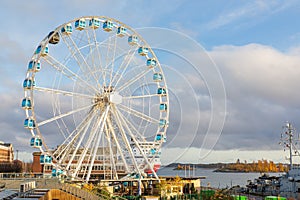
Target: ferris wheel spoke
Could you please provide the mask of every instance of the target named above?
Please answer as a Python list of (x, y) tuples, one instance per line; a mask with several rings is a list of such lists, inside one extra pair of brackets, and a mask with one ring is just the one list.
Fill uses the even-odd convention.
[[(87, 29), (85, 30), (87, 37), (89, 50), (89, 54), (87, 55), (90, 55), (91, 63), (92, 63), (90, 67), (91, 67), (94, 74), (93, 73), (94, 79), (98, 80), (97, 81), (98, 87), (101, 87), (101, 83), (99, 83), (100, 77), (99, 78), (96, 72), (98, 71), (102, 72), (102, 61), (99, 56), (98, 44), (95, 33), (95, 29)], [(93, 36), (90, 35), (90, 30), (93, 30)], [(97, 54), (98, 55), (94, 55), (94, 51), (98, 51)], [(99, 60), (99, 64), (97, 61), (97, 56)]]
[[(88, 74), (92, 75), (94, 79), (94, 81), (98, 84), (96, 85), (100, 85), (97, 78), (96, 78), (94, 73), (91, 69), (85, 58), (75, 42), (74, 41), (72, 37), (70, 36), (72, 35), (68, 35), (69, 40), (71, 40), (73, 48), (69, 45), (67, 45), (71, 53), (73, 50), (73, 56), (82, 72), (84, 75), (87, 71), (88, 73)], [(78, 57), (77, 59), (76, 52), (78, 53), (81, 58), (83, 62), (86, 67), (86, 68), (83, 67), (79, 59)], [(85, 70), (86, 69), (88, 70)]]
[(118, 92), (120, 92), (124, 89), (128, 87), (132, 84), (137, 81), (151, 71), (151, 68), (146, 69), (148, 70), (142, 71), (142, 72), (138, 74), (130, 80), (123, 85), (119, 87), (121, 88), (118, 89)]
[[(109, 38), (114, 38), (113, 45), (113, 47), (108, 49), (109, 52), (109, 49), (112, 49), (113, 52), (111, 53), (113, 54), (110, 60), (111, 60), (111, 66), (109, 81), (108, 85), (111, 86), (112, 86), (112, 82), (114, 69), (115, 65), (114, 66), (116, 57), (117, 40), (117, 36), (113, 36), (115, 37), (111, 37)], [(110, 44), (109, 46), (111, 46)]]
[[(81, 53), (76, 44), (70, 35), (66, 36), (68, 37), (63, 37), (62, 35), (62, 40), (68, 49), (72, 58), (75, 60), (78, 66), (81, 71), (81, 74), (85, 74), (86, 70), (82, 65), (79, 59), (80, 59), (79, 57), (83, 58), (82, 62), (83, 60), (83, 63), (85, 59), (84, 58)], [(86, 78), (88, 77), (83, 77)], [(84, 64), (86, 64), (85, 62)]]
[(112, 109), (114, 113), (114, 118), (115, 116), (116, 123), (119, 129), (122, 136), (123, 142), (125, 143), (126, 147), (129, 152), (129, 154), (133, 163), (134, 167), (140, 175), (140, 173), (141, 173), (138, 167), (138, 165), (135, 159), (135, 157), (129, 142), (125, 131), (119, 116), (115, 107), (113, 105)]
[[(112, 78), (111, 83), (112, 85), (114, 82), (116, 78), (117, 80), (115, 84), (114, 83), (115, 87), (116, 87), (123, 76), (128, 67), (136, 52), (136, 49), (132, 49), (134, 50), (128, 51), (128, 52), (124, 59), (123, 60), (120, 66), (115, 74), (116, 75)], [(118, 79), (117, 78), (117, 77), (120, 72), (121, 71), (122, 71)]]
[(159, 97), (159, 95), (157, 94), (148, 94), (146, 95), (141, 95), (135, 96), (131, 96), (125, 97), (127, 96), (122, 97), (122, 99), (135, 99), (144, 98)]
[[(134, 143), (140, 152), (140, 153), (144, 159), (144, 160), (146, 163), (150, 168), (152, 172), (157, 179), (159, 179), (152, 166), (148, 160), (148, 158), (145, 154), (145, 153), (141, 147), (139, 142), (138, 142), (136, 138), (129, 127), (128, 126), (125, 120), (124, 119), (124, 115), (123, 117), (122, 113), (118, 112), (118, 110), (116, 110), (117, 113), (122, 123), (123, 123), (129, 134)], [(140, 165), (141, 166), (143, 163), (140, 164)]]
[(38, 123), (38, 126), (41, 126), (56, 120), (63, 118), (76, 113), (87, 109), (93, 106), (94, 105), (90, 105), (83, 107), (70, 111), (54, 117), (43, 121)]
[[(138, 131), (134, 125), (125, 117), (124, 116), (124, 120), (125, 120), (127, 124), (129, 124), (131, 128), (139, 137), (139, 139), (140, 139), (144, 142), (146, 142), (145, 137), (144, 135), (139, 132), (141, 131)], [(119, 113), (121, 113), (118, 109), (119, 108), (115, 107), (116, 111), (117, 109)]]
[[(96, 66), (100, 68), (100, 71), (102, 71), (99, 76), (101, 76), (102, 74), (103, 84), (106, 82), (105, 76), (105, 72), (101, 57), (101, 54), (99, 48), (99, 42), (97, 40), (96, 33), (95, 29), (91, 29), (93, 30), (93, 35), (95, 46), (96, 52), (97, 50), (97, 54), (99, 61), (99, 66)], [(100, 77), (96, 77), (99, 79), (100, 79)]]
[(85, 89), (91, 90), (89, 89), (93, 89), (93, 91), (99, 91), (93, 85), (89, 83), (84, 79), (77, 74), (71, 70), (66, 66), (58, 61), (53, 57), (49, 54), (48, 55), (45, 59), (46, 62), (56, 70), (60, 73), (62, 74), (69, 79), (75, 82), (79, 80), (87, 86), (89, 86)]
[[(91, 162), (91, 166), (93, 166), (94, 164), (94, 163), (98, 149), (98, 147), (100, 143), (101, 136), (103, 133), (104, 125), (107, 118), (108, 112), (110, 107), (108, 105), (105, 111), (101, 117), (100, 121), (99, 122), (99, 127), (101, 123), (101, 129), (100, 127), (99, 133), (97, 137), (96, 143), (94, 144), (96, 144), (96, 148), (92, 149), (94, 150), (93, 153)], [(92, 168), (93, 167), (90, 167), (88, 170), (87, 178), (86, 179), (88, 183), (91, 174)]]
[(153, 118), (141, 112), (135, 110), (124, 105), (120, 104), (116, 105), (118, 106), (118, 108), (128, 113), (136, 116), (137, 117), (147, 121), (154, 124), (158, 124), (159, 122), (159, 120)]
[(67, 96), (78, 97), (90, 99), (92, 99), (95, 97), (90, 95), (78, 93), (67, 91), (55, 89), (42, 87), (35, 86), (34, 89), (34, 90), (43, 92), (47, 92), (52, 93), (59, 94)]

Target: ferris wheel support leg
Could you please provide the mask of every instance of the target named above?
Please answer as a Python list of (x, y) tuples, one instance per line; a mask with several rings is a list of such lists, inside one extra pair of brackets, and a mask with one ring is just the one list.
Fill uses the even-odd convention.
[(120, 153), (121, 158), (125, 166), (125, 170), (128, 171), (129, 171), (129, 168), (125, 158), (122, 152), (122, 150), (116, 136), (116, 134), (112, 125), (110, 118), (107, 118), (108, 122), (108, 126), (110, 130), (112, 133), (113, 140), (115, 141), (117, 148)]
[(136, 161), (131, 147), (127, 137), (126, 138), (126, 134), (124, 128), (121, 124), (122, 124), (121, 122), (115, 106), (111, 107), (113, 108), (112, 110), (114, 114), (115, 120), (116, 118), (117, 125), (121, 131), (120, 131), (122, 135), (123, 141), (125, 142), (126, 146), (129, 151), (130, 156), (132, 160), (133, 164), (135, 168), (136, 171), (137, 169), (138, 174), (142, 174), (141, 173), (139, 169)]
[(97, 139), (96, 144), (97, 145), (95, 149), (94, 150), (92, 158), (90, 168), (89, 166), (88, 173), (86, 178), (86, 182), (88, 182), (91, 174), (93, 163), (94, 165), (95, 158), (98, 150), (98, 146), (100, 142), (101, 135), (103, 134), (104, 125), (107, 117), (108, 112), (110, 107), (108, 105), (105, 111), (101, 117), (100, 121), (99, 122), (99, 126), (102, 123), (100, 130), (100, 134)]
[(159, 180), (159, 178), (155, 172), (152, 166), (149, 162), (147, 157), (140, 146), (140, 145), (133, 134), (132, 133), (130, 129), (124, 119), (121, 113), (117, 110), (117, 112), (119, 115), (124, 125), (131, 137), (137, 147), (142, 155), (145, 161), (150, 168), (156, 179)]
[[(81, 168), (82, 166), (82, 164), (85, 158), (86, 158), (87, 152), (90, 147), (92, 142), (95, 138), (96, 134), (96, 131), (98, 127), (94, 124), (89, 136), (88, 140), (84, 149), (80, 157), (78, 162), (74, 173), (73, 172), (73, 176), (77, 176), (76, 175)], [(87, 165), (86, 163), (84, 167), (86, 173)], [(98, 113), (94, 112), (94, 116), (97, 116), (97, 114)], [(90, 161), (88, 159), (88, 162), (87, 163)], [(85, 173), (84, 174), (85, 176)]]

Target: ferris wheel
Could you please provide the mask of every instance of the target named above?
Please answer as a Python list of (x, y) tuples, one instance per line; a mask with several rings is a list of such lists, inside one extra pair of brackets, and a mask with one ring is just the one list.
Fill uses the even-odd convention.
[(23, 83), (24, 97), (21, 104), (27, 115), (23, 126), (29, 130), (32, 136), (30, 145), (41, 150), (40, 162), (44, 168), (44, 173), (48, 172), (54, 176), (64, 175), (87, 182), (97, 178), (108, 179), (121, 179), (151, 175), (157, 178), (156, 172), (160, 166), (161, 147), (166, 140), (166, 133), (169, 119), (169, 102), (167, 86), (162, 68), (156, 56), (151, 48), (141, 36), (130, 27), (114, 19), (102, 16), (86, 16), (73, 20), (61, 25), (51, 32), (40, 42), (29, 61), (25, 79)]

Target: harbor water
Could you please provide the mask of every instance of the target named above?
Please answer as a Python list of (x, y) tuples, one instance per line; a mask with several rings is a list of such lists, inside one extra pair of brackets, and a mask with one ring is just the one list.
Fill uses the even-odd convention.
[[(160, 176), (175, 176), (177, 175), (181, 177), (194, 177), (192, 176), (200, 177), (204, 177), (206, 178), (201, 180), (201, 185), (206, 187), (207, 186), (215, 188), (229, 188), (233, 186), (240, 185), (238, 186), (244, 187), (247, 185), (247, 181), (250, 180), (252, 181), (262, 175), (261, 173), (232, 173), (212, 172), (215, 170), (213, 169), (197, 168), (194, 170), (173, 170), (173, 168), (169, 167), (162, 167), (158, 172), (159, 177)], [(279, 176), (283, 174), (281, 173), (271, 173), (268, 175), (273, 176)]]

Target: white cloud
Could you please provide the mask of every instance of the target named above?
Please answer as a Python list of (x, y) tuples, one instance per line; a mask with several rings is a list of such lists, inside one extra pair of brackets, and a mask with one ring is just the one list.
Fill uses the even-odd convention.
[(221, 70), (222, 75), (225, 80), (226, 88), (228, 92), (228, 98), (232, 100), (235, 98), (242, 98), (246, 95), (246, 98), (252, 97), (266, 101), (270, 101), (273, 103), (298, 105), (300, 95), (295, 92), (299, 83), (300, 69), (299, 65), (300, 61), (299, 56), (280, 52), (270, 47), (257, 44), (251, 44), (243, 46), (222, 46), (214, 48), (211, 55)]
[(234, 26), (238, 26), (241, 22), (249, 24), (250, 23), (254, 23), (252, 22), (258, 23), (265, 19), (265, 17), (270, 17), (276, 13), (284, 10), (298, 3), (295, 1), (283, 1), (285, 2), (279, 1), (271, 1), (265, 2), (267, 1), (255, 0), (257, 1), (252, 1), (248, 2), (245, 4), (239, 4), (236, 6), (233, 5), (234, 8), (231, 8), (227, 10), (225, 9), (214, 19), (210, 21), (206, 24), (207, 29), (209, 30), (213, 29), (217, 29), (221, 27), (234, 24)]

